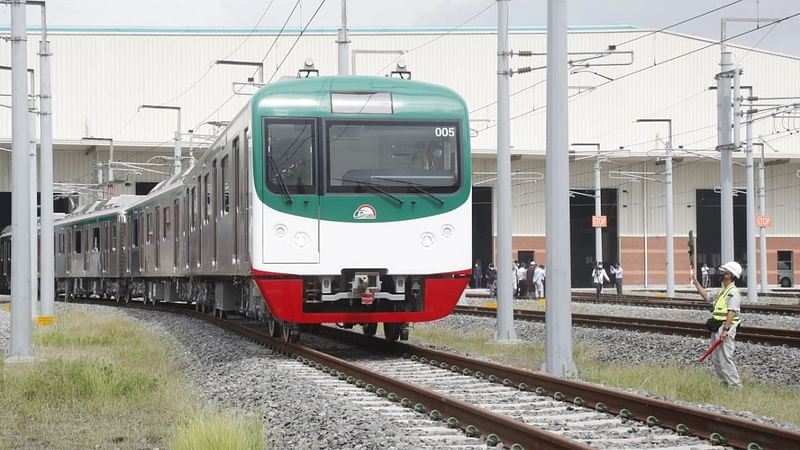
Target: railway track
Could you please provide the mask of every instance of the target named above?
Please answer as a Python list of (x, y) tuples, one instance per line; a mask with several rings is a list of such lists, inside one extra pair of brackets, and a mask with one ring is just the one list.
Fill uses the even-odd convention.
[[(674, 334), (706, 338), (710, 335), (704, 323), (674, 321), (655, 319), (578, 314), (572, 314), (573, 325), (604, 328), (611, 328), (643, 332), (654, 332), (664, 334)], [(800, 332), (793, 330), (740, 326), (735, 337), (738, 342), (744, 342), (800, 348)], [(487, 317), (496, 317), (496, 308), (457, 305), (453, 313)], [(541, 311), (514, 309), (514, 319), (541, 322), (545, 322), (545, 313)]]
[[(599, 303), (622, 304), (636, 306), (660, 307), (682, 309), (694, 309), (707, 310), (710, 304), (701, 300), (695, 300), (649, 296), (627, 295), (618, 296), (614, 294), (609, 294), (601, 295), (601, 299), (598, 302), (595, 295), (590, 293), (573, 293), (572, 298), (573, 301), (589, 303)], [(800, 305), (768, 304), (742, 304), (742, 311), (746, 313), (775, 314), (795, 315), (800, 314)]]
[[(598, 303), (653, 307), (681, 309), (708, 310), (709, 306), (708, 303), (698, 300), (692, 300), (686, 299), (636, 295), (624, 295), (620, 296), (613, 294), (603, 294), (598, 301), (594, 293), (572, 292), (572, 302), (589, 303)], [(743, 312), (752, 313), (767, 314), (800, 315), (800, 305), (772, 304), (742, 304)], [(476, 298), (491, 298), (486, 296), (473, 294), (468, 294), (469, 297)]]
[(800, 448), (800, 433), (728, 416), (596, 386), (405, 344), (389, 342), (327, 327), (316, 327), (319, 334), (328, 337), (335, 336), (337, 343), (321, 343), (314, 337), (306, 338), (312, 346), (292, 344), (268, 336), (263, 323), (240, 317), (231, 317), (225, 320), (192, 310), (183, 305), (152, 305), (131, 304), (144, 309), (156, 309), (189, 315), (215, 324), (275, 350), (305, 364), (309, 371), (316, 371), (318, 379), (363, 407), (395, 414), (409, 427), (409, 433), (420, 433), (420, 439), (442, 443), (443, 447), (474, 448), (484, 442), (490, 446), (502, 445), (516, 450), (543, 448), (572, 449), (605, 448), (611, 449), (636, 448), (705, 449), (734, 447), (748, 450)]

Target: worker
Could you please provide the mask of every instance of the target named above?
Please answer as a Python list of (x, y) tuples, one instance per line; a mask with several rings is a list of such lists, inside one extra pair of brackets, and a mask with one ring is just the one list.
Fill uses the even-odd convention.
[(741, 296), (734, 282), (742, 276), (742, 268), (740, 264), (734, 261), (730, 261), (721, 266), (718, 271), (722, 278), (722, 288), (713, 295), (698, 281), (693, 271), (691, 273), (692, 282), (697, 291), (704, 300), (713, 302), (712, 316), (707, 322), (707, 326), (711, 334), (711, 343), (714, 344), (718, 340), (722, 341), (719, 347), (712, 352), (711, 358), (716, 374), (724, 386), (735, 388), (741, 388), (741, 381), (733, 359), (735, 345), (734, 341), (738, 324), (741, 320), (740, 315)]

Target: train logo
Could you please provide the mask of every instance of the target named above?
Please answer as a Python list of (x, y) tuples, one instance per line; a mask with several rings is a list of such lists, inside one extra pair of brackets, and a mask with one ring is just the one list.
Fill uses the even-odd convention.
[(361, 220), (376, 219), (377, 215), (374, 207), (368, 204), (363, 204), (358, 207), (353, 214), (353, 219)]

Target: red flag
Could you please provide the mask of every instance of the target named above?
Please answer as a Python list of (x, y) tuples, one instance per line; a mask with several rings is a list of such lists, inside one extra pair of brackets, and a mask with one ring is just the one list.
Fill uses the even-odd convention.
[(722, 339), (717, 339), (705, 352), (698, 360), (697, 362), (699, 363), (704, 361), (722, 342)]

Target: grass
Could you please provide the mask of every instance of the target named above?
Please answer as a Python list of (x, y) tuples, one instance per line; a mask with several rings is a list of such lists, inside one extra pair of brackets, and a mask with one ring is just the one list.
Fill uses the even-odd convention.
[[(114, 315), (98, 315), (72, 311), (58, 317), (57, 325), (34, 333), (35, 350), (39, 358), (36, 362), (3, 366), (0, 382), (0, 420), (7, 425), (0, 428), (0, 448), (30, 449), (51, 448), (108, 448), (131, 449), (158, 447), (204, 449), (231, 448), (263, 448), (260, 422), (223, 418), (216, 412), (204, 409), (194, 392), (189, 391), (171, 344), (150, 334), (141, 326)], [(217, 443), (232, 443), (222, 447)]]
[[(800, 425), (800, 409), (794, 407), (800, 400), (800, 388), (765, 384), (744, 378), (744, 388), (740, 390), (730, 390), (719, 385), (713, 372), (697, 367), (688, 367), (675, 364), (649, 364), (622, 366), (600, 362), (593, 358), (591, 350), (587, 345), (578, 344), (573, 347), (574, 358), (582, 380), (613, 387), (638, 389), (671, 399), (695, 403), (706, 403), (719, 405), (738, 411), (746, 411)], [(544, 343), (526, 342), (514, 344), (495, 344), (490, 333), (460, 332), (436, 328), (425, 324), (417, 324), (412, 332), (414, 338), (436, 346), (449, 348), (474, 356), (478, 356), (523, 369), (539, 370), (544, 361)]]
[(262, 431), (263, 427), (260, 422), (239, 417), (231, 417), (220, 414), (213, 414), (192, 419), (185, 425), (181, 426), (171, 441), (169, 446), (170, 450), (199, 450), (206, 449), (210, 450), (221, 449), (254, 450), (265, 448)]

